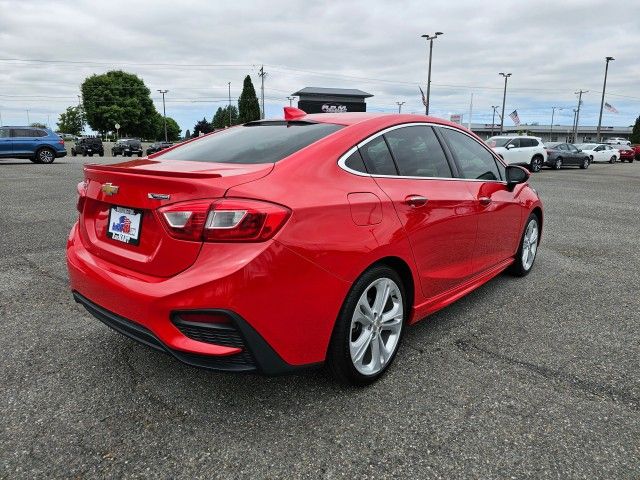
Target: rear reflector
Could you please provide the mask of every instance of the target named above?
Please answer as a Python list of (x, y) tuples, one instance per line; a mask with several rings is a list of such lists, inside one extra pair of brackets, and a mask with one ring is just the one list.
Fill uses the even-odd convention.
[(77, 192), (78, 196), (77, 200), (76, 207), (79, 213), (82, 213), (85, 203), (88, 184), (87, 179), (77, 184)]
[(291, 213), (289, 209), (283, 206), (262, 201), (247, 199), (226, 198), (215, 201), (204, 201), (180, 203), (167, 206), (159, 209), (160, 216), (169, 234), (176, 238), (195, 241), (218, 242), (258, 242), (267, 240), (273, 237), (286, 221)]

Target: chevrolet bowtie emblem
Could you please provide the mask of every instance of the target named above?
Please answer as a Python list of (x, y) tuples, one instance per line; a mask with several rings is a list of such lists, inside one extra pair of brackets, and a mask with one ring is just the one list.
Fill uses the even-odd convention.
[(105, 183), (101, 185), (101, 190), (105, 195), (109, 195), (109, 196), (113, 195), (117, 193), (119, 189), (119, 187), (109, 182), (110, 183)]

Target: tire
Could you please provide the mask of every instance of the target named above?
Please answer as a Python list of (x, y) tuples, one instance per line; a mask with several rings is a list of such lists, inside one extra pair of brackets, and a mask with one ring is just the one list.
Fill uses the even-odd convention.
[(71, 149), (71, 154), (73, 157), (77, 156), (77, 152), (73, 149)]
[(138, 153), (137, 155), (138, 157), (142, 157), (142, 153)]
[(629, 163), (633, 163), (634, 162), (634, 158), (630, 158), (629, 161)]
[(104, 152), (100, 152), (99, 155), (101, 157), (105, 156), (104, 155)]
[[(539, 234), (539, 218), (532, 212), (528, 218), (524, 228), (519, 247), (515, 257), (514, 263), (509, 267), (508, 271), (512, 276), (523, 277), (529, 274), (534, 264), (537, 253), (540, 235)], [(532, 222), (535, 230), (535, 237), (530, 229)], [(527, 257), (524, 256), (525, 250), (527, 253)]]
[(91, 153), (87, 155), (91, 156), (89, 157), (93, 157), (93, 153)]
[(590, 155), (589, 157), (591, 162), (593, 162), (593, 155)]
[[(327, 355), (326, 363), (333, 375), (340, 381), (347, 384), (363, 386), (373, 383), (383, 375), (392, 363), (399, 348), (410, 308), (401, 278), (396, 271), (385, 265), (379, 265), (366, 270), (355, 282), (347, 295), (335, 324)], [(386, 298), (385, 304), (380, 308), (376, 303)], [(383, 314), (375, 312), (377, 306)]]
[(112, 150), (112, 155), (113, 157), (117, 157), (118, 155), (118, 153), (113, 151)]
[(82, 152), (82, 156), (85, 157), (87, 156), (87, 153), (86, 152)]
[(590, 162), (589, 158), (584, 158), (581, 164), (580, 163), (580, 168), (583, 169), (587, 169), (589, 166)]
[(562, 158), (557, 158), (554, 163), (553, 165), (553, 169), (558, 170), (560, 170), (562, 167)]
[(46, 147), (38, 150), (35, 155), (35, 163), (49, 164), (53, 163), (56, 157), (54, 150)]
[(610, 164), (612, 164), (616, 162), (616, 157), (615, 155), (611, 157), (609, 161)]
[(539, 156), (540, 155), (535, 155), (532, 159), (530, 163), (530, 168), (528, 169), (532, 172), (538, 172), (541, 170), (543, 163), (543, 157)]

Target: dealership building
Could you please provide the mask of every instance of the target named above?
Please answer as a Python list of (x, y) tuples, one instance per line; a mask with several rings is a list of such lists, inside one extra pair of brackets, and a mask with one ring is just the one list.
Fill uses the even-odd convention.
[(318, 87), (307, 87), (292, 94), (292, 96), (299, 96), (298, 107), (307, 113), (331, 113), (354, 112), (366, 112), (366, 104), (365, 99), (373, 96), (373, 95), (358, 89), (325, 88)]

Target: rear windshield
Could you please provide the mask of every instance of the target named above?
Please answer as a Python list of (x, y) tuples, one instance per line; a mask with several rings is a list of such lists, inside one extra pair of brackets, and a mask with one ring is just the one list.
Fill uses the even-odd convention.
[(174, 160), (198, 161), (224, 163), (247, 164), (274, 163), (344, 127), (340, 125), (319, 123), (275, 121), (277, 122), (256, 122), (218, 132), (196, 141), (192, 142), (161, 155)]

